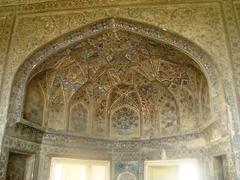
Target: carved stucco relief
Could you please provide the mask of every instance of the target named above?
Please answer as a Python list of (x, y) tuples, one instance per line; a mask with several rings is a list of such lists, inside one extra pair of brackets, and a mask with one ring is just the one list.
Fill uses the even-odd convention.
[[(16, 20), (16, 25), (13, 37), (13, 45), (11, 48), (11, 57), (12, 61), (10, 64), (14, 71), (18, 66), (26, 57), (31, 52), (38, 47), (60, 35), (92, 21), (109, 16), (116, 16), (134, 19), (148, 23), (153, 24), (165, 29), (165, 28), (178, 33), (190, 39), (198, 44), (211, 54), (223, 59), (227, 59), (226, 44), (225, 46), (224, 31), (221, 16), (219, 5), (214, 3), (211, 3), (206, 5), (202, 4), (178, 5), (171, 6), (165, 5), (160, 7), (154, 6), (141, 7), (137, 8), (132, 7), (126, 8), (116, 8), (89, 10), (80, 11), (73, 14), (62, 13), (37, 15), (33, 16), (26, 15), (18, 16)], [(223, 63), (220, 60), (219, 63)]]
[[(5, 26), (6, 17), (0, 17), (0, 54), (3, 55), (4, 55), (5, 51), (4, 53), (3, 44), (4, 46), (3, 42), (5, 41), (3, 33), (4, 33), (4, 26), (5, 28), (4, 24)], [(3, 73), (2, 71), (4, 64), (4, 58), (3, 60), (1, 56), (0, 63), (0, 89), (1, 87), (2, 73)]]
[(240, 25), (240, 1), (234, 1), (234, 6), (235, 10), (234, 8), (237, 18), (238, 19), (236, 19), (239, 25)]
[[(239, 1), (235, 1), (234, 5), (236, 18), (237, 22), (237, 29), (238, 29), (234, 34), (234, 41), (232, 42), (233, 50), (234, 48), (233, 57), (235, 59), (233, 69), (234, 69), (236, 84), (236, 89), (238, 96), (238, 101), (240, 98), (240, 66), (240, 53), (239, 49), (240, 45), (240, 3)], [(235, 37), (235, 33), (237, 35), (236, 33), (238, 33), (238, 38)], [(240, 106), (239, 109), (240, 111)]]
[[(191, 3), (196, 3), (196, 1), (192, 0), (193, 1), (183, 0), (172, 0), (170, 3), (169, 0), (133, 0), (134, 1), (123, 0), (119, 1), (115, 0), (104, 0), (106, 1), (91, 0), (87, 1), (83, 0), (65, 0), (61, 1), (57, 0), (53, 1), (47, 0), (38, 0), (37, 2), (39, 3), (33, 3), (37, 0), (1, 0), (0, 3), (0, 12), (5, 13), (14, 12), (14, 11), (18, 13), (31, 13), (51, 11), (58, 10), (68, 10), (84, 8), (108, 7), (115, 6), (135, 6), (144, 5), (159, 4), (157, 5), (166, 4), (170, 4)], [(206, 1), (204, 0), (198, 0), (197, 3), (206, 3)], [(209, 3), (215, 2), (217, 1), (212, 0), (208, 0)]]
[(26, 4), (37, 3), (42, 2), (46, 2), (51, 0), (16, 0), (18, 1), (14, 0), (0, 0), (0, 6), (6, 6), (13, 5)]
[(1, 39), (0, 43), (2, 40), (2, 35), (4, 27), (4, 25), (6, 17), (0, 17), (0, 35)]
[[(87, 1), (81, 0), (69, 0), (61, 1), (57, 0), (53, 1), (49, 0), (0, 0), (0, 6), (5, 6), (9, 7), (15, 5), (20, 5), (22, 4), (27, 5), (34, 6), (34, 3), (44, 3), (46, 7), (44, 8), (49, 8), (48, 10), (52, 9), (59, 8), (59, 9), (64, 6), (68, 8), (81, 7), (90, 7), (103, 6), (107, 6), (116, 5), (114, 6), (121, 5), (134, 5), (154, 3), (165, 3), (169, 1), (167, 0), (150, 0), (152, 1), (146, 0), (136, 0), (132, 1), (124, 0), (119, 1), (117, 0), (105, 0), (104, 2), (100, 2), (97, 0), (91, 0)], [(26, 10), (35, 10), (35, 8), (26, 8)], [(172, 0), (173, 3), (179, 2), (176, 0)], [(59, 7), (55, 7), (56, 4), (59, 4)], [(184, 0), (181, 0), (181, 2), (184, 2)], [(204, 0), (200, 0), (198, 1), (203, 1), (204, 3)], [(24, 8), (20, 10), (25, 10)]]
[[(88, 1), (80, 0), (77, 1), (71, 0), (69, 4), (67, 3), (63, 1), (63, 3), (65, 3), (65, 7), (67, 5), (74, 5), (79, 4), (82, 6), (80, 7), (85, 7), (101, 5), (115, 5), (128, 4), (145, 3), (147, 2), (148, 4), (148, 0), (135, 0), (131, 2), (130, 2), (127, 0), (118, 1), (116, 0), (105, 0), (104, 2), (100, 2), (96, 0), (92, 0)], [(13, 5), (26, 4), (30, 4), (42, 2), (42, 3), (47, 2), (52, 0), (0, 0), (0, 6), (8, 6)], [(154, 2), (159, 2), (159, 0), (151, 0), (152, 4)], [(56, 2), (59, 2), (59, 0), (56, 0)], [(52, 3), (51, 1), (50, 3)]]
[[(165, 5), (162, 7), (151, 6), (135, 8), (115, 8), (92, 10), (86, 10), (74, 13), (75, 14), (61, 13), (57, 13), (53, 15), (47, 14), (38, 14), (34, 16), (22, 15), (17, 17), (12, 42), (10, 49), (8, 64), (6, 70), (6, 75), (7, 79), (5, 85), (6, 88), (10, 88), (10, 84), (12, 81), (12, 76), (21, 62), (35, 49), (40, 46), (63, 33), (76, 28), (88, 22), (108, 16), (121, 16), (147, 22), (165, 28), (175, 31), (196, 42), (213, 55), (214, 57), (219, 58), (218, 62), (223, 69), (221, 69), (223, 72), (228, 69), (227, 64), (228, 59), (226, 54), (224, 34), (220, 12), (219, 5), (216, 3), (211, 3), (209, 4), (196, 4), (180, 5), (170, 5), (172, 6)], [(224, 76), (228, 76), (230, 73), (224, 73)], [(180, 20), (177, 18), (181, 16)]]
[[(5, 92), (7, 92), (7, 89), (10, 87), (4, 86), (3, 85), (4, 76), (5, 68), (4, 70), (6, 63), (6, 59), (9, 48), (9, 44), (11, 37), (13, 24), (14, 20), (14, 16), (10, 15), (5, 17), (0, 17), (0, 52), (1, 56), (0, 61), (0, 99), (2, 99), (1, 101), (0, 126), (0, 145), (1, 143), (4, 131), (4, 126), (6, 118), (5, 117), (7, 109), (8, 100), (3, 100), (4, 91)], [(0, 146), (1, 148), (1, 144)]]
[[(233, 116), (233, 120), (234, 124), (235, 124), (239, 122), (240, 102), (240, 72), (240, 51), (239, 53), (240, 45), (240, 12), (239, 14), (240, 6), (240, 1), (236, 0), (232, 1), (228, 1), (223, 4), (225, 14), (226, 24), (227, 33), (229, 40), (229, 51), (231, 56), (232, 62), (233, 75), (234, 79), (235, 90), (237, 97), (236, 101), (238, 106), (238, 112), (236, 108), (236, 110), (232, 112)], [(240, 138), (239, 131), (235, 132), (233, 142), (232, 144), (236, 144), (234, 146), (234, 152), (236, 159), (236, 167), (238, 176), (240, 176), (240, 161), (238, 160), (239, 154), (239, 146)], [(228, 94), (228, 100), (230, 103), (235, 100), (233, 100)]]
[[(203, 149), (195, 148), (198, 146), (194, 146), (194, 150), (186, 148), (185, 147), (182, 142), (181, 144), (179, 140), (180, 139), (188, 139), (188, 137), (180, 137), (168, 142), (165, 142), (161, 141), (161, 143), (153, 142), (152, 142), (148, 144), (143, 144), (147, 146), (146, 147), (141, 144), (140, 143), (139, 147), (145, 147), (139, 151), (143, 152), (141, 153), (135, 152), (136, 143), (134, 142), (120, 143), (116, 143), (116, 151), (118, 151), (118, 148), (123, 148), (121, 149), (125, 152), (115, 153), (114, 158), (122, 160), (123, 159), (128, 160), (133, 159), (135, 160), (144, 156), (145, 159), (154, 159), (156, 158), (161, 159), (161, 154), (159, 149), (157, 148), (161, 147), (161, 148), (166, 146), (167, 150), (168, 157), (171, 158), (193, 157), (197, 157), (198, 156), (202, 153), (208, 154), (208, 157), (204, 157), (204, 161), (206, 161), (206, 167), (208, 167), (210, 163), (211, 165), (211, 160), (212, 156), (216, 156), (220, 154), (228, 154), (229, 160), (228, 169), (230, 173), (230, 179), (234, 179), (235, 170), (234, 163), (235, 162), (231, 161), (233, 157), (231, 153), (232, 151), (229, 139), (220, 140), (219, 141), (219, 137), (224, 137), (224, 133), (223, 135), (219, 134), (220, 133), (215, 130), (218, 129), (224, 128), (218, 124), (216, 126), (216, 124), (212, 126), (209, 129), (216, 131), (212, 133), (209, 133), (209, 131), (205, 131), (207, 141), (209, 139), (218, 140), (214, 143), (210, 145), (206, 146), (205, 144), (201, 144), (200, 147), (204, 147), (208, 149), (206, 153)], [(69, 142), (68, 146), (78, 144), (85, 144), (83, 143), (72, 143), (76, 141), (74, 141), (70, 138), (65, 136), (65, 137), (60, 138), (59, 143), (56, 147), (47, 146), (43, 145), (42, 149), (42, 153), (46, 152), (51, 149), (51, 150), (50, 154), (57, 152), (59, 156), (60, 155), (66, 154), (73, 154), (73, 153), (77, 154), (75, 150), (65, 150), (69, 148), (63, 148), (58, 145), (62, 143), (62, 142), (66, 142), (69, 141)], [(223, 52), (225, 51), (221, 51), (226, 48), (226, 42), (224, 38), (222, 38), (223, 37), (225, 32), (224, 33), (223, 27), (219, 23), (220, 19), (216, 18), (216, 23), (219, 24), (218, 28), (214, 28), (210, 31), (214, 30), (213, 31), (212, 35), (215, 36), (216, 31), (220, 31), (221, 33), (221, 37), (222, 42), (219, 41), (217, 44), (220, 46), (220, 50), (217, 47), (214, 51), (218, 54), (218, 50)], [(46, 36), (47, 38), (43, 40), (36, 40), (40, 42), (35, 44), (33, 49), (30, 48), (32, 47), (26, 47), (32, 50), (31, 51), (36, 48), (62, 33), (67, 32), (70, 27), (68, 27), (67, 26), (67, 30), (58, 34), (54, 35), (50, 33), (49, 36), (47, 35)], [(227, 67), (227, 64), (225, 64), (228, 60), (228, 58), (224, 58), (220, 59), (216, 58), (217, 59), (219, 64), (222, 64), (222, 74), (225, 76), (230, 74), (228, 69), (224, 69), (223, 67)], [(9, 92), (9, 89), (12, 77), (12, 76), (9, 75), (17, 69), (18, 68), (14, 68), (7, 72), (6, 81), (7, 82), (5, 88), (4, 92), (6, 93)], [(22, 150), (26, 150), (22, 144), (23, 143), (18, 141), (20, 140), (15, 139), (11, 141), (15, 142), (13, 143), (6, 143), (9, 144), (17, 144), (13, 147), (10, 148), (16, 148), (16, 147), (20, 148)], [(201, 45), (206, 43), (202, 42), (201, 41), (201, 37), (199, 37), (199, 42), (195, 41), (203, 47), (204, 46), (204, 49), (209, 49), (210, 54), (211, 45), (207, 46), (203, 45)], [(47, 160), (43, 162), (41, 168), (48, 167), (49, 164), (49, 168), (50, 166), (50, 162), (48, 158)], [(28, 50), (27, 50), (19, 57), (21, 57), (16, 59), (17, 61), (20, 59), (24, 60), (26, 56), (27, 57)], [(0, 158), (0, 160), (2, 164), (6, 164), (7, 160), (7, 155), (5, 152), (5, 156)], [(229, 82), (225, 88), (227, 93), (229, 94), (228, 90), (230, 89), (231, 84), (231, 80), (224, 78)], [(236, 62), (238, 61), (236, 59), (234, 62), (235, 73), (237, 74), (239, 67)], [(195, 144), (191, 141), (190, 143), (185, 142), (187, 147), (193, 145), (200, 143), (196, 139)], [(234, 20), (230, 19), (233, 17), (226, 16), (226, 21), (232, 24)], [(35, 6), (40, 7), (40, 11), (44, 10), (44, 12), (47, 8), (46, 6), (46, 8), (40, 4)], [(142, 19), (147, 19), (146, 22), (149, 21), (154, 24), (153, 20), (143, 17), (138, 21), (142, 21)], [(123, 8), (117, 8), (119, 9), (117, 10), (110, 10), (112, 11), (110, 15), (116, 14), (116, 12), (120, 9), (125, 9)], [(161, 17), (156, 17), (154, 16), (158, 14), (158, 12), (154, 12), (156, 13), (152, 15), (155, 19), (156, 22)], [(0, 179), (4, 176), (4, 171), (0, 168)], [(146, 6), (147, 13), (151, 14), (151, 9), (153, 8), (147, 7)], [(233, 45), (237, 40), (236, 36), (231, 36), (233, 40)], [(174, 142), (180, 146), (173, 147), (169, 146)], [(43, 175), (42, 179), (47, 179), (47, 177), (46, 177), (48, 173), (44, 172)], [(187, 28), (184, 28), (182, 33), (184, 34), (186, 30), (186, 34), (191, 33), (187, 31)], [(56, 140), (56, 138), (53, 134), (52, 141), (53, 139), (52, 143), (53, 145)], [(27, 33), (30, 33), (28, 34), (34, 33), (30, 27)], [(23, 46), (27, 44), (24, 42), (22, 45), (20, 44), (17, 46), (22, 48)], [(7, 102), (3, 101), (3, 106), (7, 107)], [(41, 29), (41, 24), (34, 27), (38, 27), (35, 29)], [(31, 10), (31, 5), (30, 8), (28, 6), (24, 6), (24, 8)], [(215, 40), (211, 47), (216, 47)], [(216, 15), (215, 13), (210, 19), (214, 19)], [(89, 144), (87, 145), (81, 148), (91, 147), (89, 145)], [(239, 152), (236, 157), (238, 161), (240, 156), (239, 157)], [(92, 147), (96, 148), (96, 144), (93, 143)], [(125, 151), (129, 150), (135, 153), (130, 153)], [(27, 15), (25, 15), (23, 21), (25, 21), (25, 17), (27, 20)], [(237, 53), (234, 54), (235, 57), (239, 57)], [(60, 26), (57, 27), (65, 28), (66, 26), (62, 25), (62, 27)], [(74, 26), (74, 28), (75, 28), (79, 27), (79, 23), (78, 25)], [(189, 37), (189, 36), (193, 37), (194, 35), (188, 35), (185, 37)], [(51, 31), (44, 31), (45, 33), (46, 34)], [(237, 45), (235, 48), (235, 52), (237, 52)], [(19, 63), (15, 63), (14, 67), (19, 65), (17, 64)], [(152, 150), (154, 145), (156, 151)], [(217, 7), (217, 5), (212, 4), (212, 6)], [(17, 7), (17, 9), (21, 9), (23, 7)], [(173, 29), (178, 28), (173, 25)], [(184, 6), (193, 6), (188, 4)], [(63, 17), (60, 12), (59, 16)], [(86, 150), (83, 154), (88, 153)], [(195, 33), (199, 33), (196, 29)], [(25, 35), (22, 35), (23, 39), (24, 39)], [(205, 101), (203, 97), (201, 101)], [(225, 143), (221, 143), (222, 141), (226, 141)], [(229, 4), (233, 1), (228, 1)], [(223, 8), (227, 7), (224, 4)], [(38, 11), (38, 8), (35, 8), (36, 11)], [(230, 30), (229, 35), (232, 34)], [(92, 156), (96, 159), (98, 157)], [(47, 166), (43, 165), (46, 164), (48, 163), (48, 165)], [(203, 35), (203, 40), (205, 36), (206, 35)], [(96, 17), (92, 18), (96, 20)], [(12, 58), (8, 59), (12, 61)], [(220, 94), (214, 94), (217, 96)], [(232, 109), (231, 103), (229, 103), (231, 107)], [(82, 155), (82, 152), (78, 153)], [(169, 27), (167, 26), (161, 26), (164, 27)], [(45, 154), (41, 155), (44, 157)], [(200, 6), (198, 5), (200, 4), (196, 5), (194, 6)], [(57, 8), (61, 6), (59, 6), (56, 6)], [(11, 55), (11, 57), (16, 57)], [(92, 154), (97, 154), (96, 152)], [(10, 8), (6, 8), (7, 10)], [(140, 8), (136, 8), (134, 9), (138, 9)], [(193, 38), (189, 39), (193, 40)], [(161, 144), (165, 143), (165, 145)], [(99, 156), (103, 156), (102, 154)], [(230, 27), (231, 25), (227, 26)], [(98, 143), (101, 144), (102, 142)], [(175, 9), (175, 4), (174, 7)], [(166, 8), (161, 8), (164, 9)], [(145, 13), (144, 11), (143, 14)], [(173, 30), (176, 31), (178, 30)], [(9, 46), (4, 46), (7, 47)], [(225, 53), (221, 54), (222, 55)], [(178, 150), (180, 149), (181, 151)]]
[(197, 5), (195, 4), (187, 5), (182, 5), (159, 7), (132, 8), (119, 10), (116, 14), (120, 15), (124, 14), (124, 17), (127, 17), (153, 24), (165, 29), (176, 32), (186, 37), (195, 42), (205, 49), (211, 54), (219, 57), (223, 56), (226, 57), (226, 50), (223, 50), (220, 55), (218, 49), (227, 48), (224, 44), (224, 39), (223, 24), (222, 22), (220, 8), (218, 4), (210, 3), (206, 5), (202, 4)]
[(30, 81), (27, 85), (25, 96), (25, 105), (23, 117), (33, 123), (42, 124), (43, 118), (46, 126), (50, 129), (68, 131), (83, 135), (92, 134), (92, 125), (94, 130), (93, 134), (100, 135), (115, 137), (143, 137), (169, 135), (194, 131), (212, 121), (211, 115), (208, 84), (206, 79), (196, 63), (189, 57), (168, 45), (159, 43), (140, 36), (125, 32), (114, 30), (100, 34), (69, 47), (65, 50), (54, 55), (38, 66), (30, 75)]
[[(6, 92), (9, 87), (5, 86), (5, 83), (3, 86), (4, 77), (3, 77), (6, 71), (5, 72), (6, 63), (8, 55), (10, 41), (12, 33), (12, 30), (14, 22), (15, 16), (11, 15), (8, 16), (0, 18), (1, 23), (0, 32), (0, 52), (1, 56), (0, 61), (0, 97), (2, 97), (4, 96), (4, 92)], [(3, 112), (5, 111), (7, 107), (6, 107), (8, 103), (7, 100), (1, 100), (1, 105), (3, 105), (0, 111)], [(4, 114), (2, 113), (0, 113), (0, 121), (4, 120)]]
[(3, 67), (5, 63), (4, 64), (6, 53), (7, 48), (3, 46), (6, 46), (7, 42), (6, 43), (7, 39), (7, 38), (5, 34), (4, 35), (4, 30), (6, 27), (6, 17), (0, 17), (0, 52), (1, 56), (0, 63), (0, 87), (1, 89), (1, 85), (3, 73)]

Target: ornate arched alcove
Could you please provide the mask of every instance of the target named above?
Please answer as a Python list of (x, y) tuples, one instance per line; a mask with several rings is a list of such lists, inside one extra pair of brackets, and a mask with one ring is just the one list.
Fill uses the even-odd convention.
[(159, 137), (193, 133), (197, 133), (212, 123), (220, 120), (224, 108), (223, 104), (224, 98), (218, 69), (211, 57), (195, 44), (177, 34), (145, 24), (120, 18), (107, 18), (79, 28), (54, 40), (36, 51), (26, 59), (16, 74), (12, 90), (9, 113), (9, 123), (26, 122), (36, 127), (52, 132), (60, 132), (82, 136), (121, 139)]

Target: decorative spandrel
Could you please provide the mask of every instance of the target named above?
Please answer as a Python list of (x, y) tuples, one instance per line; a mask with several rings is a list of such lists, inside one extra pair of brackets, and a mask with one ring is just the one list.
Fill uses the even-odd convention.
[[(204, 76), (192, 59), (178, 50), (173, 48), (166, 44), (157, 42), (135, 34), (114, 30), (110, 30), (77, 43), (70, 47), (50, 57), (35, 69), (27, 86), (27, 97), (37, 89), (33, 88), (36, 81), (41, 87), (42, 101), (33, 101), (30, 103), (37, 103), (33, 107), (39, 107), (37, 112), (42, 115), (42, 123), (47, 129), (57, 131), (67, 132), (86, 136), (92, 136), (122, 138), (138, 138), (156, 137), (172, 135), (197, 131), (200, 126), (210, 120), (210, 110), (208, 88), (206, 80)], [(28, 121), (35, 122), (34, 117), (28, 118), (27, 114), (31, 114), (35, 110), (29, 108), (30, 98), (25, 98), (25, 105), (24, 114)], [(41, 80), (34, 78), (40, 76)], [(44, 106), (43, 110), (40, 109)]]

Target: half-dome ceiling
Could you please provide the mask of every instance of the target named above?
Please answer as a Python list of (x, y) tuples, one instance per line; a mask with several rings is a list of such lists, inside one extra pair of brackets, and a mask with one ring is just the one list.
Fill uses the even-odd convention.
[(25, 101), (25, 106), (23, 115), (26, 120), (41, 125), (51, 131), (56, 131), (86, 136), (124, 138), (142, 138), (166, 136), (192, 132), (197, 130), (207, 122), (210, 118), (209, 92), (207, 82), (203, 74), (191, 58), (179, 51), (163, 43), (157, 42), (135, 34), (119, 31), (108, 31), (80, 42), (69, 48), (52, 56), (34, 70), (28, 82)]

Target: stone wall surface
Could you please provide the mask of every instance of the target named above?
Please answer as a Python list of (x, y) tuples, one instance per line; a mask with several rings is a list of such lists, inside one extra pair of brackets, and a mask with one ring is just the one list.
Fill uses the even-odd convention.
[[(0, 7), (0, 125), (0, 180), (5, 179), (9, 152), (26, 152), (30, 155), (35, 157), (34, 179), (46, 179), (49, 175), (50, 160), (52, 156), (72, 157), (109, 160), (113, 164), (112, 177), (122, 174), (122, 178), (130, 176), (118, 168), (127, 164), (132, 168), (132, 173), (136, 175), (138, 179), (143, 179), (143, 160), (190, 158), (197, 158), (201, 163), (205, 179), (214, 179), (213, 168), (213, 157), (225, 154), (227, 159), (227, 177), (232, 180), (240, 179), (240, 144), (239, 125), (240, 79), (240, 0), (175, 0), (171, 1), (161, 0), (109, 1), (57, 1), (43, 0), (39, 1), (31, 0), (0, 0)], [(9, 101), (15, 76), (19, 68), (33, 52), (58, 37), (87, 24), (108, 17), (121, 17), (156, 26), (170, 32), (175, 32), (195, 43), (211, 56), (219, 72), (217, 81), (221, 82), (223, 90), (213, 96), (222, 96), (221, 114), (213, 109), (214, 116), (218, 116), (218, 121), (199, 134), (171, 137), (156, 140), (116, 141), (87, 138), (67, 135), (44, 134), (41, 130), (23, 125), (6, 126), (8, 120), (8, 106), (14, 102)], [(204, 72), (208, 80), (208, 73)], [(207, 64), (203, 69), (208, 69)], [(215, 83), (211, 82), (210, 87)]]

